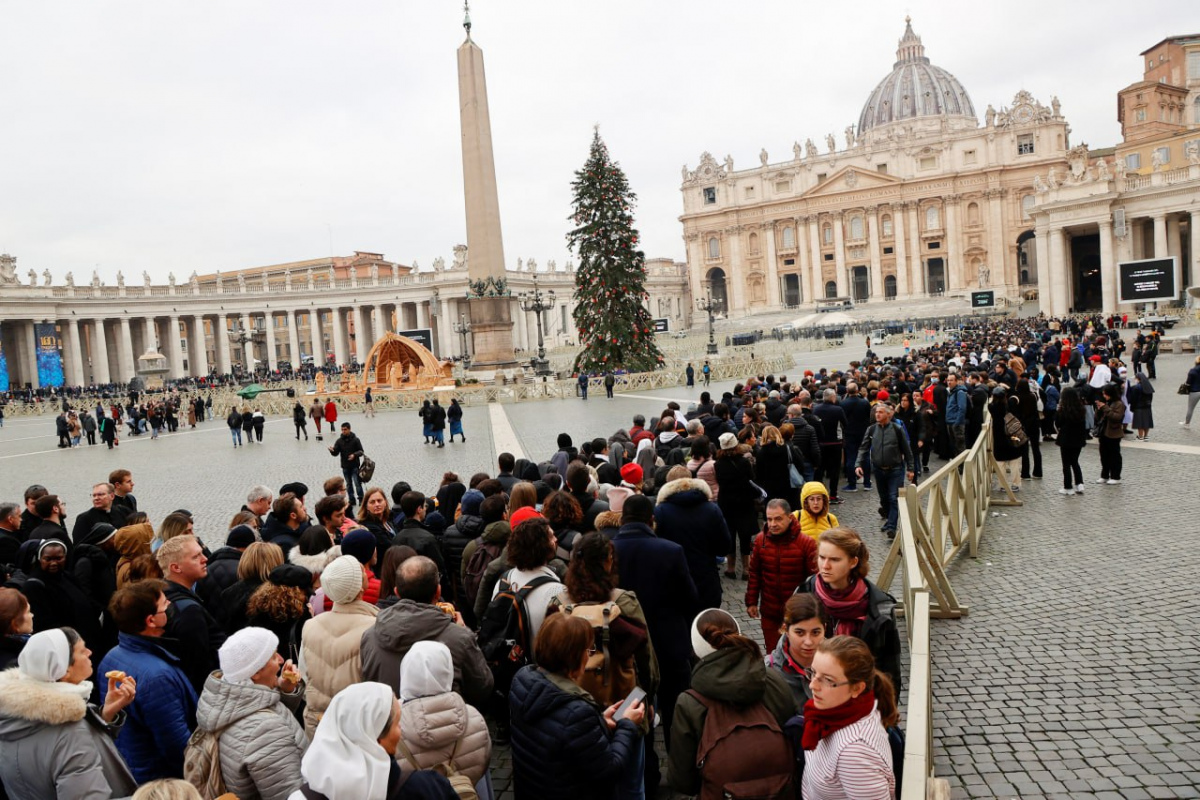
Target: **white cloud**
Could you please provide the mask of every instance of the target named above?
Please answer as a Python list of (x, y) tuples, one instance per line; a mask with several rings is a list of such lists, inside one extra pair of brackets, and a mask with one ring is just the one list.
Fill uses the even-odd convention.
[[(371, 250), (426, 266), (464, 239), (455, 50), (462, 40), (461, 6), (452, 0), (384, 2), (130, 0), (103, 4), (7, 2), (0, 34), (0, 110), (0, 248), (20, 257), (19, 268), (89, 276), (97, 264), (105, 281), (147, 270), (157, 279), (318, 257), (334, 251)], [(594, 122), (640, 198), (636, 216), (647, 255), (681, 258), (679, 165), (695, 165), (702, 150), (754, 164), (761, 147), (782, 160), (795, 140), (820, 140), (854, 122), (869, 91), (890, 71), (907, 12), (932, 61), (960, 78), (981, 115), (989, 102), (999, 108), (1023, 87), (1046, 103), (1056, 93), (1078, 141), (1102, 148), (1119, 140), (1114, 94), (1142, 77), (1138, 53), (1168, 35), (1190, 33), (1195, 24), (1165, 30), (1159, 20), (1180, 16), (1166, 0), (1149, 0), (1134, 14), (1112, 0), (1077, 6), (1018, 0), (1002, 4), (960, 4), (915, 0), (906, 7), (879, 1), (829, 4), (611, 1), (603, 4), (479, 0), (472, 9), (475, 39), (485, 51), (506, 257), (565, 260), (571, 179), (585, 159)]]

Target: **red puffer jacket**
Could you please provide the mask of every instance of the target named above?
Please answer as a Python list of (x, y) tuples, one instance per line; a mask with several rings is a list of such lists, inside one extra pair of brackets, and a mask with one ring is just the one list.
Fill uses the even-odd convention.
[(814, 541), (802, 533), (798, 523), (793, 519), (790, 526), (784, 534), (777, 536), (769, 535), (766, 528), (755, 537), (750, 560), (747, 591), (744, 599), (747, 606), (759, 606), (760, 617), (773, 620), (782, 620), (786, 601), (809, 576), (816, 573), (817, 548)]

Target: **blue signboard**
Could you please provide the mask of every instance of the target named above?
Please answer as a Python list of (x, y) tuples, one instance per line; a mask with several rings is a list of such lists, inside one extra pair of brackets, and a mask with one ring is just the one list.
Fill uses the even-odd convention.
[(64, 383), (63, 365), (59, 346), (59, 338), (55, 324), (41, 323), (35, 325), (36, 351), (37, 368), (40, 387), (62, 387)]
[(0, 392), (7, 392), (9, 389), (9, 375), (7, 361), (7, 357), (3, 347), (3, 343), (0, 341)]

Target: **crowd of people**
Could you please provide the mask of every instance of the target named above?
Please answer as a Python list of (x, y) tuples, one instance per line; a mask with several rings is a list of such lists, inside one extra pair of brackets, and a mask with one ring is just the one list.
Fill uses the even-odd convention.
[[(214, 797), (306, 799), (492, 797), (492, 747), (510, 744), (516, 797), (653, 798), (663, 781), (684, 795), (837, 798), (895, 798), (904, 748), (897, 706), (903, 675), (894, 597), (871, 581), (869, 545), (835, 515), (851, 494), (875, 487), (882, 534), (896, 535), (899, 490), (973, 445), (986, 429), (1013, 490), (1042, 475), (1042, 443), (1061, 449), (1065, 495), (1084, 491), (1078, 456), (1090, 438), (1099, 439), (1103, 484), (1121, 482), (1120, 442), (1130, 424), (1144, 437), (1153, 427), (1151, 378), (1123, 367), (1124, 340), (1099, 319), (997, 321), (897, 357), (866, 356), (843, 369), (751, 378), (715, 399), (707, 390), (686, 410), (675, 403), (610, 435), (580, 441), (565, 431), (541, 461), (500, 454), (494, 470), (465, 478), (449, 471), (427, 494), (400, 480), (387, 488), (363, 479), (363, 447), (347, 421), (329, 449), (342, 468), (315, 493), (300, 482), (250, 488), (214, 551), (204, 545), (186, 508), (153, 520), (139, 506), (131, 471), (119, 468), (92, 486), (91, 507), (73, 516), (51, 488), (33, 484), (20, 503), (0, 503), (0, 629), (0, 778), (8, 797)], [(427, 442), (440, 443), (444, 420), (456, 418), (432, 403), (421, 412)], [(337, 415), (315, 400), (311, 410), (297, 403), (297, 439), (307, 418), (334, 425)]]

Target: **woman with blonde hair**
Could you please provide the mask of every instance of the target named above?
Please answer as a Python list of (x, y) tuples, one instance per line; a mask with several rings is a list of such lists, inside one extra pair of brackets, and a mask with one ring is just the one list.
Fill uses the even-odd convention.
[(131, 581), (130, 572), (134, 560), (140, 556), (150, 556), (152, 549), (151, 543), (154, 538), (154, 529), (148, 521), (136, 524), (129, 524), (117, 530), (113, 540), (115, 549), (120, 555), (116, 568), (116, 588), (119, 589)]
[(846, 635), (862, 639), (867, 645), (880, 669), (890, 676), (895, 691), (899, 693), (901, 687), (900, 642), (895, 617), (896, 599), (868, 580), (869, 554), (867, 547), (857, 532), (846, 526), (823, 531), (818, 538), (818, 572), (807, 580), (800, 590), (812, 593), (819, 599), (826, 612), (825, 636)]
[(805, 704), (802, 746), (805, 752), (805, 766), (802, 783), (803, 798), (810, 800), (893, 800), (896, 788), (893, 754), (886, 729), (895, 726), (899, 719), (894, 688), (888, 676), (877, 669), (869, 648), (858, 638), (847, 636), (836, 636), (821, 643), (814, 657), (810, 684), (813, 697)]
[(238, 581), (222, 592), (220, 606), (223, 613), (221, 621), (229, 634), (246, 626), (246, 605), (252, 593), (267, 580), (271, 570), (284, 563), (283, 551), (277, 544), (264, 542), (256, 542), (247, 547), (239, 561), (237, 575)]
[(158, 779), (142, 785), (132, 796), (132, 800), (203, 800), (202, 794), (184, 779)]

